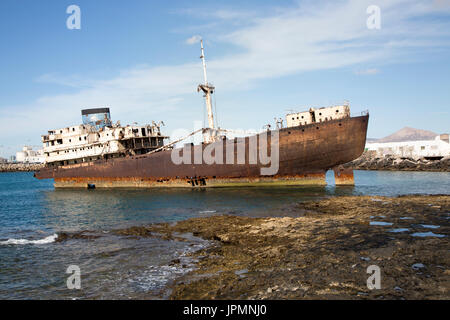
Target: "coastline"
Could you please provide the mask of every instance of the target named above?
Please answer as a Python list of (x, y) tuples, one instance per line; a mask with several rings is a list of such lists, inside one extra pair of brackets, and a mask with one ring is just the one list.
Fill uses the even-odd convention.
[[(212, 241), (212, 246), (192, 254), (197, 261), (195, 270), (180, 278), (170, 285), (171, 294), (170, 299), (450, 299), (450, 267), (448, 259), (449, 234), (450, 195), (425, 196), (415, 195), (398, 197), (362, 196), (333, 197), (325, 200), (304, 202), (294, 205), (299, 217), (257, 218), (227, 215), (188, 219), (174, 224), (163, 223), (144, 227), (137, 227), (120, 230), (121, 235), (155, 236), (176, 240), (176, 233), (191, 233), (195, 236)], [(380, 266), (382, 288), (378, 290), (368, 290), (366, 282), (369, 276), (366, 272), (368, 265)], [(440, 237), (411, 236), (415, 234), (420, 235), (431, 231)], [(369, 225), (371, 221), (392, 223), (388, 226)]]

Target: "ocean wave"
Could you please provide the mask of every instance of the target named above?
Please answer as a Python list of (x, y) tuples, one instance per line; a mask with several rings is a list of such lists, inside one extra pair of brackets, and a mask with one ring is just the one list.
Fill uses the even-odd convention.
[(11, 245), (16, 244), (14, 245), (33, 244), (46, 244), (54, 242), (57, 238), (58, 236), (57, 234), (53, 234), (53, 235), (46, 237), (42, 239), (37, 240), (19, 239), (9, 239), (5, 241), (0, 241), (0, 245)]
[(203, 211), (198, 212), (201, 214), (216, 213), (216, 210), (207, 210)]

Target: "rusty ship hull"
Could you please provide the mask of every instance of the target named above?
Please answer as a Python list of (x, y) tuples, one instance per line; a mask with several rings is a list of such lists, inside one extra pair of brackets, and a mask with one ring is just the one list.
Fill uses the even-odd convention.
[[(171, 150), (160, 151), (155, 153), (121, 158), (105, 159), (89, 162), (56, 167), (46, 167), (35, 173), (35, 177), (39, 179), (53, 178), (56, 188), (84, 188), (88, 186), (103, 187), (130, 187), (134, 188), (147, 187), (210, 187), (263, 185), (284, 185), (325, 184), (325, 175), (326, 171), (358, 158), (364, 152), (369, 115), (355, 117), (350, 117), (302, 126), (285, 128), (278, 130), (279, 138), (279, 166), (278, 171), (275, 175), (267, 176), (261, 175), (261, 167), (268, 167), (259, 163), (249, 165), (249, 155), (246, 147), (245, 164), (174, 164), (171, 158)], [(193, 155), (198, 147), (204, 149), (204, 145), (191, 145)], [(233, 142), (234, 153), (237, 149), (237, 142)], [(345, 173), (338, 177), (345, 182)], [(248, 136), (242, 143), (249, 144)], [(226, 141), (224, 141), (224, 149), (226, 149)]]

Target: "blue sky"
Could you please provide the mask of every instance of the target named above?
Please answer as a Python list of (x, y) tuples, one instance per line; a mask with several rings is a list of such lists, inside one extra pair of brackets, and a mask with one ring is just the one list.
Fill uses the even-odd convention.
[[(24, 144), (40, 145), (40, 135), (51, 129), (81, 123), (80, 108), (110, 106), (113, 120), (121, 120), (122, 124), (135, 122), (142, 123), (163, 120), (167, 126), (162, 129), (169, 135), (181, 128), (190, 131), (196, 121), (204, 121), (204, 103), (195, 86), (202, 81), (199, 44), (196, 40), (201, 36), (205, 42), (209, 80), (216, 85), (216, 100), (219, 124), (223, 128), (259, 130), (276, 117), (284, 117), (287, 110), (303, 110), (312, 106), (319, 107), (349, 100), (353, 114), (369, 108), (371, 116), (368, 137), (383, 137), (405, 126), (430, 130), (440, 133), (450, 131), (450, 0), (429, 0), (269, 1), (129, 1), (1, 0), (0, 5), (0, 156), (6, 157), (13, 154)], [(81, 30), (70, 30), (66, 28), (67, 8), (72, 3), (81, 8)], [(366, 25), (368, 5), (379, 5), (381, 12), (381, 29), (368, 29)]]

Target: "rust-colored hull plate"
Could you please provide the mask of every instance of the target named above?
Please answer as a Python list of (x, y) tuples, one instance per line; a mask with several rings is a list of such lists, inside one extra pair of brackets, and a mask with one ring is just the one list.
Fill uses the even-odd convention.
[[(358, 158), (364, 151), (368, 121), (368, 115), (329, 121), (305, 126), (286, 128), (279, 130), (279, 169), (275, 176), (261, 176), (261, 168), (270, 167), (261, 163), (249, 164), (249, 156), (247, 151), (245, 157), (245, 164), (181, 164), (177, 165), (171, 161), (171, 151), (163, 151), (150, 154), (131, 157), (102, 160), (53, 168), (45, 168), (35, 173), (35, 177), (39, 179), (55, 178), (55, 187), (81, 187), (86, 188), (88, 184), (92, 184), (96, 187), (214, 187), (248, 185), (283, 185), (306, 184), (325, 184), (325, 172), (330, 169)], [(205, 146), (198, 145), (192, 147), (192, 156), (200, 148)], [(245, 138), (245, 146), (248, 151), (249, 138)], [(224, 163), (226, 163), (226, 150), (224, 150)], [(234, 149), (236, 158), (237, 145)]]

